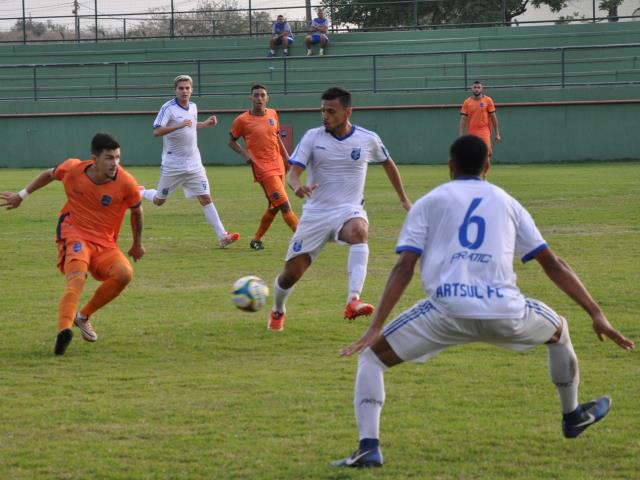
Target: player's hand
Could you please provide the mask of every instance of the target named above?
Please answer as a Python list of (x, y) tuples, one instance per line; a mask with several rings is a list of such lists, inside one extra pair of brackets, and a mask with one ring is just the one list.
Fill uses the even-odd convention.
[(212, 115), (205, 120), (205, 124), (206, 122), (208, 126), (213, 126), (217, 125), (218, 121), (216, 116), (214, 115)]
[(501, 136), (498, 134), (496, 134), (495, 137), (495, 142), (496, 144), (500, 143), (501, 139)]
[(600, 341), (603, 341), (606, 336), (623, 349), (627, 350), (631, 350), (635, 348), (634, 342), (624, 336), (611, 325), (605, 316), (601, 312), (592, 318), (592, 325), (594, 330)]
[(144, 246), (141, 244), (135, 244), (128, 250), (128, 255), (134, 259), (134, 261), (137, 261), (143, 257), (146, 251), (145, 250)]
[(295, 195), (299, 197), (300, 198), (304, 198), (305, 196), (310, 197), (312, 193), (318, 186), (318, 184), (314, 184), (310, 185), (301, 185), (294, 191)]
[(376, 328), (370, 326), (361, 337), (360, 339), (355, 342), (351, 345), (342, 349), (339, 356), (350, 356), (355, 353), (358, 353), (377, 342), (381, 336), (380, 329)]
[(21, 204), (23, 200), (17, 193), (9, 192), (1, 192), (0, 196), (4, 201), (4, 203), (0, 204), (0, 207), (6, 207), (7, 210), (18, 208)]
[(412, 206), (412, 202), (408, 199), (401, 201), (401, 204), (406, 211), (409, 211)]
[(245, 158), (245, 162), (249, 165), (253, 165), (255, 162), (252, 156), (249, 152), (247, 152), (247, 156), (243, 157)]
[(192, 125), (192, 121), (191, 119), (187, 119), (183, 121), (180, 128), (189, 127)]

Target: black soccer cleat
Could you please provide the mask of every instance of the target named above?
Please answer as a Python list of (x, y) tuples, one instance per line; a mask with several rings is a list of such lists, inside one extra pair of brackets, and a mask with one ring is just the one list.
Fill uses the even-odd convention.
[(256, 240), (252, 239), (250, 242), (250, 248), (254, 250), (262, 250), (264, 249), (264, 245), (262, 241), (260, 240)]
[(563, 433), (566, 438), (575, 438), (590, 426), (596, 423), (602, 419), (607, 415), (611, 408), (612, 401), (610, 397), (606, 396), (602, 396), (592, 401), (579, 405), (574, 412), (563, 415), (563, 420), (562, 425)]
[(54, 348), (54, 354), (58, 356), (64, 355), (65, 352), (73, 337), (73, 331), (69, 328), (67, 328), (62, 330), (57, 334), (55, 343)]

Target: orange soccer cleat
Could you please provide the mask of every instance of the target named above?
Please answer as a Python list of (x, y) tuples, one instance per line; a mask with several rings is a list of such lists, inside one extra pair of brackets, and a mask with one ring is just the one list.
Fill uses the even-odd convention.
[(284, 312), (277, 312), (272, 310), (269, 317), (268, 322), (268, 327), (267, 325), (268, 330), (275, 331), (282, 331), (284, 328), (285, 316)]
[(353, 297), (346, 307), (344, 313), (344, 318), (348, 320), (352, 320), (359, 316), (366, 316), (371, 315), (374, 311), (374, 306), (370, 304), (362, 302), (359, 298)]
[(240, 239), (240, 234), (236, 232), (227, 233), (229, 232), (227, 232), (218, 242), (219, 247), (223, 249), (224, 248)]

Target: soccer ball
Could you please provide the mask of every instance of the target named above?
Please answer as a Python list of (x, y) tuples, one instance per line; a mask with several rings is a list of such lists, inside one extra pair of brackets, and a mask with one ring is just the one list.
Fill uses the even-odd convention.
[(261, 309), (265, 304), (269, 294), (269, 290), (265, 282), (260, 278), (256, 276), (244, 276), (236, 281), (233, 286), (232, 293), (232, 300), (236, 307), (244, 311), (255, 312)]

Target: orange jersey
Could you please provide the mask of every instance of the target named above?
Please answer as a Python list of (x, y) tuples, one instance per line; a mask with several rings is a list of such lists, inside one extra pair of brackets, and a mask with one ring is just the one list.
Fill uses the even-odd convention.
[(62, 181), (67, 197), (67, 201), (61, 210), (60, 215), (65, 222), (59, 227), (72, 226), (74, 231), (83, 239), (105, 247), (115, 246), (120, 228), (126, 209), (137, 206), (142, 199), (135, 178), (119, 166), (114, 180), (100, 185), (96, 184), (86, 173), (87, 168), (93, 164), (92, 160), (83, 161), (71, 158), (58, 165), (54, 171), (54, 178)]
[(469, 134), (476, 135), (482, 137), (490, 136), (491, 129), (490, 114), (494, 113), (496, 109), (493, 101), (490, 97), (483, 95), (479, 100), (469, 97), (465, 100), (461, 108), (461, 114), (467, 116), (467, 129)]
[(254, 159), (253, 170), (255, 181), (261, 181), (271, 176), (284, 176), (285, 168), (281, 154), (279, 136), (280, 126), (278, 116), (274, 109), (266, 109), (265, 115), (256, 115), (246, 112), (236, 117), (231, 128), (231, 134), (235, 140), (243, 136), (246, 147)]

